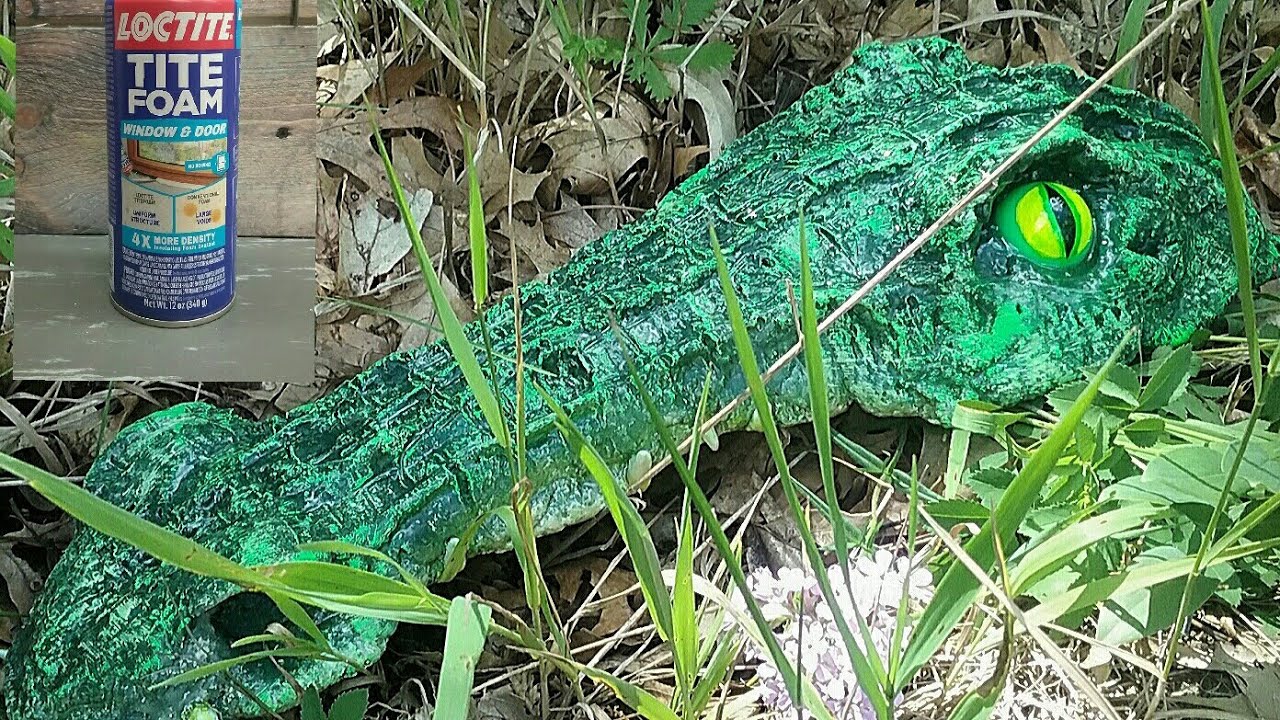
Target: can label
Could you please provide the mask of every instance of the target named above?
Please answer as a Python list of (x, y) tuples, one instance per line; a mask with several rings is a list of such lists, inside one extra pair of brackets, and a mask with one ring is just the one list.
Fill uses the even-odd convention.
[(111, 293), (116, 304), (128, 314), (159, 323), (187, 324), (216, 316), (231, 304), (235, 286), (236, 186), (240, 64), (241, 9), (239, 0), (106, 0), (109, 196), (109, 221), (112, 246)]

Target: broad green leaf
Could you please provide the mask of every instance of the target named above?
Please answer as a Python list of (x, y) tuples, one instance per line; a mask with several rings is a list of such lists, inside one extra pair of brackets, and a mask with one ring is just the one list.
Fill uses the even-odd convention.
[(1117, 365), (1110, 374), (1099, 390), (1102, 395), (1119, 400), (1128, 408), (1136, 408), (1139, 404), (1139, 397), (1141, 390), (1141, 382), (1137, 372), (1125, 365)]
[(676, 0), (664, 4), (661, 20), (663, 25), (675, 31), (682, 32), (688, 32), (709, 19), (715, 8), (717, 0)]
[(327, 720), (319, 693), (318, 689), (314, 687), (308, 687), (303, 696), (301, 706), (301, 720)]
[(468, 720), (475, 672), (488, 634), (492, 611), (489, 606), (475, 602), (465, 597), (456, 597), (452, 602), (449, 612), (436, 706), (432, 716), (433, 720)]
[(950, 528), (960, 524), (969, 523), (980, 524), (987, 521), (991, 515), (990, 510), (981, 504), (972, 500), (964, 499), (950, 499), (927, 503), (926, 509), (942, 526)]
[(1148, 382), (1139, 396), (1138, 411), (1153, 411), (1163, 408), (1178, 395), (1185, 391), (1189, 380), (1198, 368), (1198, 362), (1189, 345), (1183, 345), (1166, 354), (1156, 365)]
[[(1144, 637), (1150, 637), (1168, 628), (1175, 622), (1184, 588), (1184, 579), (1176, 578), (1150, 586), (1112, 595), (1100, 604), (1095, 635), (1099, 641), (1112, 646), (1122, 646)], [(1231, 573), (1228, 566), (1216, 566), (1198, 578), (1190, 599), (1190, 608), (1198, 607), (1210, 598), (1220, 580)], [(1157, 546), (1147, 550), (1135, 558), (1131, 567), (1137, 568), (1184, 557), (1180, 551), (1170, 546)]]
[[(1101, 501), (1115, 500), (1124, 503), (1140, 502), (1166, 506), (1181, 504), (1199, 504), (1214, 507), (1227, 477), (1222, 464), (1230, 461), (1230, 456), (1224, 456), (1225, 446), (1180, 445), (1171, 448), (1152, 459), (1140, 477), (1124, 479), (1104, 489), (1100, 496)], [(1242, 478), (1237, 477), (1231, 492), (1240, 493), (1248, 488)]]
[(726, 69), (731, 64), (736, 53), (736, 49), (729, 43), (722, 41), (709, 41), (696, 49), (687, 60), (687, 68), (692, 72), (708, 72)]
[[(1075, 611), (1090, 608), (1112, 597), (1121, 596), (1168, 581), (1187, 577), (1192, 570), (1196, 558), (1188, 556), (1124, 570), (1046, 598), (1038, 605), (1027, 611), (1025, 615), (1028, 623), (1039, 625), (1055, 622), (1059, 618)], [(1207, 559), (1203, 568), (1209, 568), (1280, 547), (1280, 538), (1234, 546)]]
[(11, 75), (16, 74), (16, 46), (13, 40), (6, 36), (0, 36), (0, 60)]
[(1123, 432), (1135, 445), (1145, 448), (1153, 447), (1166, 433), (1166, 424), (1163, 418), (1156, 416), (1149, 416), (1136, 419), (1123, 427)]
[(330, 706), (328, 720), (364, 720), (369, 707), (369, 690), (365, 688), (360, 688), (340, 694)]
[[(996, 534), (1006, 553), (1012, 553), (1016, 532), (1039, 496), (1041, 489), (1073, 438), (1075, 430), (1134, 334), (1131, 329), (1123, 338), (1106, 363), (1096, 374), (1050, 434), (1028, 460), (998, 502), (991, 520), (984, 524), (980, 532), (964, 544), (965, 551), (979, 567), (988, 570), (994, 566), (996, 559)], [(935, 653), (963, 615), (969, 610), (979, 593), (980, 583), (960, 562), (952, 562), (936, 585), (934, 598), (924, 610), (903, 656), (902, 667), (895, 691), (902, 690)]]

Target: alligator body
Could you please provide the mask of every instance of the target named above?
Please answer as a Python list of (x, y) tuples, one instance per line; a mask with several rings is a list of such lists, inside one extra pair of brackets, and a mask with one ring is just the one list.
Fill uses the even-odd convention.
[[(1088, 85), (1088, 80), (1059, 65), (1000, 70), (971, 63), (956, 45), (928, 39), (861, 48), (848, 69), (736, 143), (635, 222), (582, 249), (566, 266), (522, 288), (524, 352), (534, 380), (560, 401), (618, 474), (641, 469), (660, 452), (658, 439), (635, 393), (610, 323), (616, 318), (662, 411), (676, 432), (688, 433), (705, 377), (712, 374), (711, 404), (719, 407), (744, 389), (708, 238), (709, 225), (719, 233), (760, 360), (771, 363), (797, 336), (787, 289), (798, 282), (798, 211), (805, 213), (820, 311), (834, 308)], [(992, 192), (971, 206), (822, 337), (833, 411), (857, 403), (876, 414), (921, 416), (944, 424), (959, 399), (976, 398), (1007, 405), (1035, 398), (1105, 359), (1129, 327), (1140, 327), (1144, 346), (1179, 343), (1221, 311), (1237, 287), (1219, 167), (1193, 125), (1176, 110), (1134, 92), (1105, 88), (1036, 147)], [(92, 467), (85, 485), (100, 496), (246, 564), (300, 559), (297, 544), (335, 538), (383, 550), (430, 580), (439, 571), (448, 543), (485, 511), (510, 501), (510, 469), (446, 349), (438, 345), (390, 356), (327, 396), (276, 420), (254, 424), (206, 404), (185, 404), (148, 416), (122, 432)], [(190, 576), (91, 530), (81, 530), (54, 571), (8, 656), (6, 696), (13, 720), (167, 720), (202, 702), (229, 719), (261, 712), (238, 688), (279, 709), (296, 702), (294, 690), (268, 662), (159, 691), (146, 688), (177, 673), (234, 654), (228, 644), (278, 619), (265, 600), (222, 582)], [(551, 531), (593, 515), (603, 507), (595, 485), (566, 449), (549, 412), (529, 389), (529, 470), (539, 531)], [(362, 662), (375, 662), (394, 626), (388, 622), (319, 613), (318, 622), (341, 652)], [(487, 313), (501, 398), (512, 399), (514, 336), (512, 304), (502, 301)], [(782, 423), (809, 419), (804, 363), (791, 363), (769, 386)], [(1278, 245), (1251, 208), (1249, 220), (1258, 280), (1275, 274)], [(301, 684), (327, 686), (351, 670), (335, 663), (283, 662)], [(473, 546), (479, 551), (501, 547), (501, 532), (486, 524)], [(723, 432), (747, 427), (751, 413), (744, 407), (717, 428)]]

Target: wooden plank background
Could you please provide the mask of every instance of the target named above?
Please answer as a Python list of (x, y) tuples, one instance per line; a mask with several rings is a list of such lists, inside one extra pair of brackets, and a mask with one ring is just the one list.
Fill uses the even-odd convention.
[[(18, 25), (46, 23), (68, 24), (73, 23), (87, 25), (101, 23), (104, 5), (103, 0), (17, 0)], [(315, 25), (316, 19), (316, 0), (243, 0), (242, 4), (244, 21), (248, 24), (272, 23), (279, 24)]]
[[(15, 34), (21, 73), (17, 83), (16, 161), (17, 169), (16, 231), (20, 233), (95, 234), (106, 233), (105, 47), (102, 28), (31, 26), (18, 28)], [(313, 9), (306, 26), (246, 27), (243, 37), (240, 134), (239, 233), (244, 236), (314, 237), (316, 212), (315, 107), (314, 73), (317, 36)], [(33, 3), (45, 12), (78, 10), (91, 4), (80, 0)], [(262, 2), (262, 6), (285, 6), (285, 2)]]

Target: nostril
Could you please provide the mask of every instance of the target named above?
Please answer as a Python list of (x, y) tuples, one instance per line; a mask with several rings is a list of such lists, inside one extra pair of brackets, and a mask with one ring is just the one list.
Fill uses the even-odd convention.
[(1150, 257), (1158, 257), (1160, 253), (1161, 245), (1157, 237), (1150, 235), (1140, 235), (1135, 237), (1128, 243), (1128, 249), (1135, 253)]

